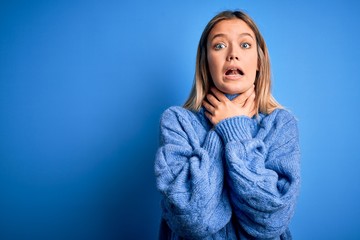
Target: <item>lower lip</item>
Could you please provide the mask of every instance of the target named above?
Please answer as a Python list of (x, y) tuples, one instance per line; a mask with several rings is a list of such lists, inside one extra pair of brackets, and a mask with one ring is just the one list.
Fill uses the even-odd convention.
[(225, 75), (225, 79), (232, 80), (238, 80), (242, 78), (243, 78), (244, 75)]

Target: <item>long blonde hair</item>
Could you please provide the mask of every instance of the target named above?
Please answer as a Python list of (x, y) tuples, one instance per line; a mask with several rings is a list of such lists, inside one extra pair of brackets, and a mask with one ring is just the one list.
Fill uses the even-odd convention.
[(240, 11), (222, 11), (209, 21), (202, 34), (198, 45), (196, 61), (196, 65), (194, 81), (190, 94), (183, 107), (192, 110), (197, 111), (202, 107), (202, 102), (209, 90), (212, 82), (207, 59), (207, 44), (208, 36), (213, 27), (219, 22), (223, 20), (239, 19), (243, 21), (251, 28), (255, 35), (257, 44), (258, 60), (259, 70), (256, 75), (255, 83), (256, 103), (258, 107), (257, 112), (268, 114), (274, 110), (282, 107), (274, 98), (271, 93), (271, 76), (270, 61), (267, 46), (261, 34), (254, 21), (246, 14)]

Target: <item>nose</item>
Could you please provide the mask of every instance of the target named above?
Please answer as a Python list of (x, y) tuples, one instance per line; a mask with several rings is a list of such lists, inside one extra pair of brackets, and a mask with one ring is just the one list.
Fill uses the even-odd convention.
[(240, 59), (236, 56), (234, 55), (230, 55), (227, 57), (227, 61), (235, 60), (239, 60)]
[(238, 62), (239, 58), (238, 54), (234, 48), (235, 47), (231, 47), (229, 50), (228, 56), (227, 57), (227, 61), (237, 60)]

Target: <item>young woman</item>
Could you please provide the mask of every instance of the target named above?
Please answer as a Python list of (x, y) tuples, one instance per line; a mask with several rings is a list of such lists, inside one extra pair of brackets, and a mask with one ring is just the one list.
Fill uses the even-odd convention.
[(215, 16), (207, 25), (202, 35), (198, 46), (194, 84), (188, 99), (183, 107), (171, 107), (162, 114), (160, 129), (161, 133), (160, 146), (156, 155), (155, 168), (157, 186), (162, 195), (162, 220), (160, 228), (160, 239), (292, 239), (288, 226), (293, 215), (300, 184), (300, 155), (297, 122), (293, 115), (279, 105), (272, 96), (270, 90), (271, 80), (269, 56), (265, 42), (253, 20), (241, 11), (224, 11)]

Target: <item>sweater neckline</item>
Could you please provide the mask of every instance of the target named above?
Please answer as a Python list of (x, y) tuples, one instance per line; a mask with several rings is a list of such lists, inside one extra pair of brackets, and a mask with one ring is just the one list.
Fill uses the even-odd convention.
[(241, 94), (225, 94), (225, 96), (230, 100), (232, 100)]

